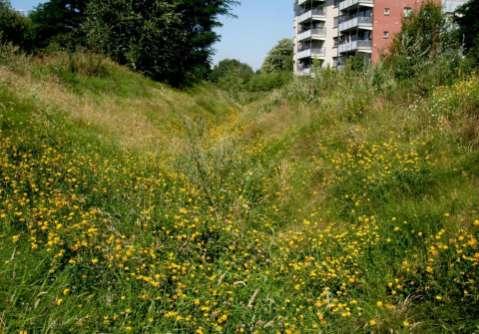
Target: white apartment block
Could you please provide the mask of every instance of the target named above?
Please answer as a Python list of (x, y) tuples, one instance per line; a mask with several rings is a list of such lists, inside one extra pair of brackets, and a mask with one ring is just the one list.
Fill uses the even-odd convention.
[(320, 64), (325, 67), (328, 66), (333, 67), (338, 56), (337, 49), (335, 45), (338, 34), (337, 24), (338, 12), (337, 0), (295, 0), (295, 15), (294, 26), (295, 34), (294, 41), (295, 53), (294, 57), (295, 69), (295, 73), (299, 75), (310, 75), (313, 62)]

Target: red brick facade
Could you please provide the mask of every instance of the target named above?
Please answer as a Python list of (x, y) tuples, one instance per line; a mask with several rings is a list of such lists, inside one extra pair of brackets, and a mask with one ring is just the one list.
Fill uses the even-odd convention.
[(373, 25), (372, 48), (372, 62), (375, 63), (379, 61), (382, 55), (386, 53), (394, 38), (395, 34), (401, 31), (402, 20), (408, 11), (415, 11), (419, 9), (421, 5), (426, 0), (376, 0), (375, 3), (373, 15), (374, 19)]

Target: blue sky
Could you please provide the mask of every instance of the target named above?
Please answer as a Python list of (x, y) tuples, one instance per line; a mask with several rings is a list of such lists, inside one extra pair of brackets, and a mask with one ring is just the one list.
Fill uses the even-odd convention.
[[(256, 69), (260, 67), (263, 60), (268, 51), (282, 38), (291, 37), (293, 33), (293, 0), (242, 0), (240, 5), (234, 8), (234, 12), (237, 18), (231, 18), (227, 17), (221, 18), (224, 26), (218, 29), (219, 34), (222, 36), (222, 40), (214, 46), (216, 50), (216, 54), (214, 58), (215, 62), (227, 58), (236, 58), (251, 65)], [(17, 9), (22, 10), (30, 10), (40, 2), (37, 0), (11, 0), (12, 5)]]
[(234, 13), (239, 17), (235, 18), (224, 18), (223, 21), (224, 26), (218, 30), (223, 39), (215, 47), (218, 53), (214, 56), (216, 61), (226, 58), (236, 58), (251, 65), (256, 69), (260, 67), (264, 58), (268, 52), (280, 39), (293, 37), (293, 0), (242, 0), (241, 5), (235, 8)]

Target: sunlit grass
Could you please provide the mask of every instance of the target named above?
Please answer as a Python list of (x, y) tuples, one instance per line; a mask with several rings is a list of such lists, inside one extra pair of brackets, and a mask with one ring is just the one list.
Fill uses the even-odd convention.
[(188, 92), (176, 91), (132, 73), (106, 60), (80, 55), (74, 60), (61, 55), (43, 60), (30, 59), (1, 68), (0, 105), (0, 330), (10, 333), (63, 332), (253, 333), (356, 332), (471, 332), (478, 329), (479, 217), (477, 202), (479, 196), (477, 138), (474, 127), (464, 125), (476, 115), (479, 86), (476, 76), (439, 91), (421, 99), (401, 90), (392, 98), (373, 89), (365, 78), (330, 73), (314, 81), (298, 81), (259, 100), (241, 106), (224, 93), (209, 86), (197, 87)]

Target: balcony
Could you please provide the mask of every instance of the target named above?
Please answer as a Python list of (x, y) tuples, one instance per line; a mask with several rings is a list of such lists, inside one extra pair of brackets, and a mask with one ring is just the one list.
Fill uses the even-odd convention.
[(297, 35), (297, 39), (298, 41), (311, 40), (324, 40), (326, 37), (326, 29), (324, 28), (315, 28), (317, 29), (312, 29), (302, 32)]
[(351, 7), (359, 5), (360, 6), (374, 7), (374, 3), (373, 0), (346, 0), (339, 3), (339, 9), (340, 11), (345, 10)]
[(312, 58), (323, 58), (325, 55), (325, 49), (323, 48), (316, 48), (312, 47), (314, 48), (306, 48), (297, 52), (296, 57), (297, 59)]
[(313, 9), (303, 13), (298, 16), (297, 17), (297, 23), (301, 23), (310, 20), (325, 20), (326, 18), (326, 14), (324, 10), (322, 9)]
[(352, 41), (344, 43), (338, 45), (338, 50), (340, 53), (355, 52), (371, 53), (372, 51), (372, 41), (370, 40), (354, 40), (356, 41)]
[[(298, 0), (298, 5), (300, 6), (310, 2), (310, 0)], [(318, 0), (321, 1), (327, 1), (325, 0)]]
[(338, 28), (341, 32), (355, 28), (368, 30), (372, 30), (373, 26), (373, 20), (372, 16), (358, 16), (350, 18), (344, 19), (343, 18), (339, 24)]

